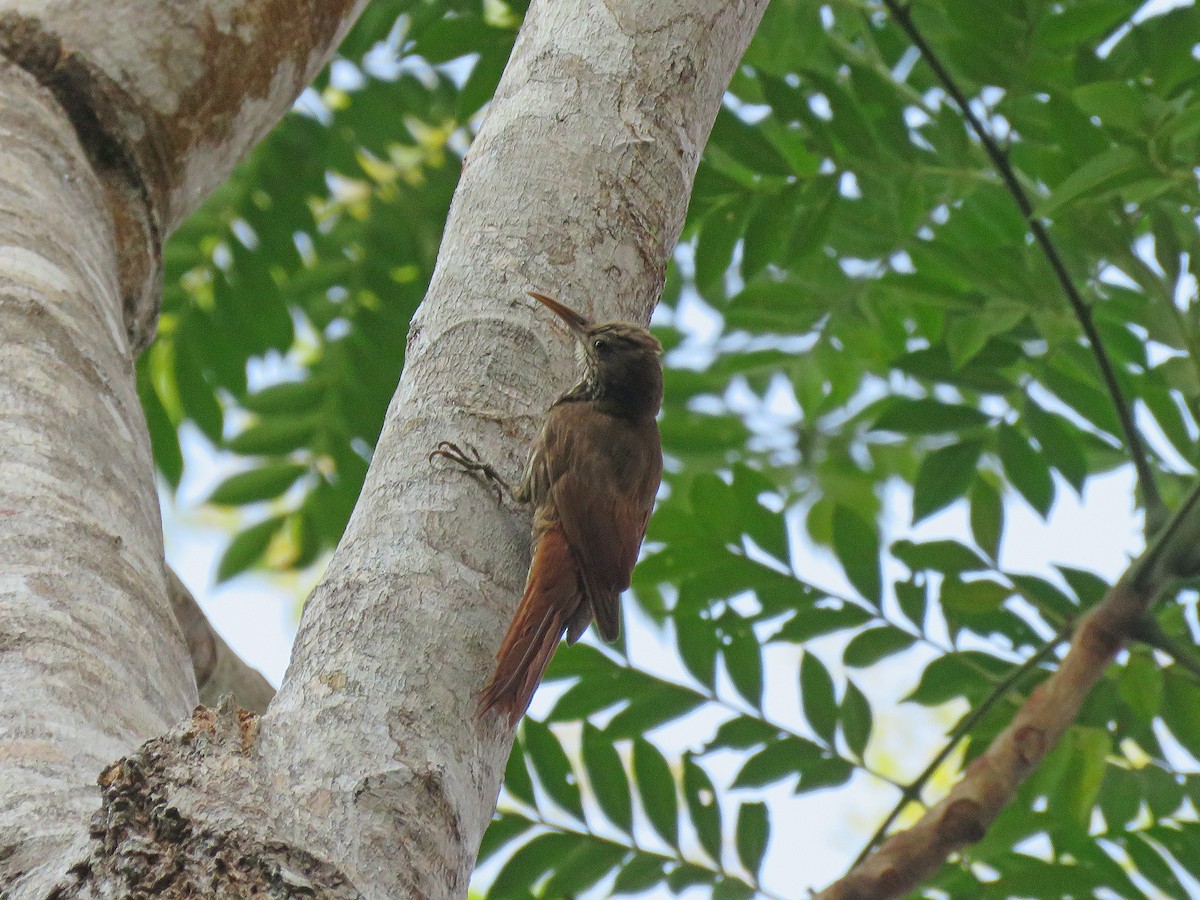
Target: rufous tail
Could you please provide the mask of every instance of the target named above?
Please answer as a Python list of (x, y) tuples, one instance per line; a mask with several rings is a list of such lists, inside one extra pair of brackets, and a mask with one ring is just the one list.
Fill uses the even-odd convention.
[(561, 527), (555, 524), (538, 539), (524, 594), (498, 652), (496, 670), (479, 702), (479, 715), (495, 708), (507, 714), (511, 724), (515, 724), (526, 711), (567, 625), (581, 600), (574, 560)]

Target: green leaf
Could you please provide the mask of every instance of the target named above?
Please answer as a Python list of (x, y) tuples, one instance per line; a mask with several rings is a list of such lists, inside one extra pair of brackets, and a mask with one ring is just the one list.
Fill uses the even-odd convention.
[(764, 270), (770, 263), (783, 257), (786, 245), (793, 229), (796, 212), (796, 186), (790, 186), (778, 194), (763, 191), (750, 216), (745, 230), (741, 268), (743, 279), (750, 280)]
[(718, 111), (709, 139), (711, 143), (754, 172), (785, 176), (794, 174), (788, 162), (763, 135), (762, 129), (750, 126), (725, 107)]
[(830, 607), (822, 606), (801, 610), (780, 628), (778, 632), (773, 636), (772, 641), (787, 642), (802, 644), (815, 637), (838, 631), (856, 628), (872, 620), (873, 616), (865, 610), (845, 602), (842, 606)]
[(832, 515), (832, 534), (833, 550), (851, 583), (863, 597), (878, 607), (882, 599), (882, 579), (879, 555), (879, 538), (874, 526), (863, 519), (855, 512), (839, 504), (834, 507)]
[(1081, 110), (1088, 115), (1100, 118), (1104, 124), (1129, 129), (1137, 129), (1141, 126), (1147, 111), (1143, 103), (1143, 96), (1136, 88), (1124, 81), (1100, 81), (1079, 86), (1072, 91), (1072, 97)]
[(754, 888), (742, 882), (726, 876), (719, 876), (713, 888), (711, 896), (712, 900), (752, 900), (756, 895)]
[(759, 499), (760, 495), (778, 492), (778, 486), (761, 473), (738, 463), (733, 468), (732, 488), (739, 501), (739, 519), (747, 534), (764, 550), (785, 563), (789, 558), (789, 544), (786, 521), (782, 512), (775, 512), (762, 505)]
[(778, 729), (758, 719), (747, 716), (740, 716), (722, 724), (707, 745), (708, 750), (715, 748), (746, 749), (776, 740), (780, 735)]
[(1163, 673), (1150, 653), (1142, 650), (1131, 651), (1129, 658), (1121, 671), (1118, 681), (1118, 690), (1121, 698), (1141, 720), (1148, 724), (1152, 722), (1160, 709), (1164, 687)]
[(528, 757), (544, 790), (556, 804), (583, 822), (584, 816), (580, 790), (567, 756), (558, 740), (548, 727), (526, 717), (522, 729), (522, 735)]
[(193, 348), (186, 343), (175, 345), (175, 381), (183, 411), (212, 443), (219, 444), (222, 438), (223, 424), (223, 412), (212, 387), (207, 380)]
[[(711, 690), (715, 687), (716, 660), (720, 647), (718, 638), (712, 622), (695, 615), (691, 615), (677, 608), (674, 617), (677, 648), (687, 670), (699, 681)], [(686, 587), (680, 591), (682, 599)]]
[(886, 657), (907, 649), (912, 646), (916, 639), (911, 635), (892, 627), (869, 628), (854, 637), (847, 646), (843, 655), (845, 665), (857, 668), (863, 668), (873, 665)]
[(1024, 435), (1011, 426), (1001, 425), (998, 431), (997, 450), (1008, 480), (1043, 518), (1047, 516), (1053, 503), (1055, 490), (1048, 466), (1041, 454), (1032, 447)]
[(298, 419), (275, 419), (267, 420), (251, 426), (226, 442), (226, 448), (242, 455), (283, 455), (306, 447), (314, 434), (320, 427), (320, 421), (311, 417)]
[(946, 577), (941, 586), (940, 601), (947, 610), (964, 615), (981, 614), (996, 611), (1014, 591), (1000, 583), (986, 578), (970, 581), (966, 581), (953, 577)]
[(1079, 600), (1082, 605), (1086, 607), (1099, 603), (1109, 591), (1111, 586), (1108, 581), (1092, 572), (1067, 566), (1057, 565), (1056, 567)]
[(988, 417), (977, 409), (970, 407), (945, 403), (930, 398), (922, 399), (896, 398), (889, 401), (872, 426), (873, 430), (915, 435), (925, 435), (959, 431), (988, 424)]
[(573, 834), (552, 832), (539, 835), (523, 845), (505, 862), (489, 889), (489, 895), (497, 898), (526, 896), (540, 879), (579, 846), (582, 838)]
[(642, 737), (635, 737), (633, 745), (633, 768), (641, 801), (647, 816), (656, 831), (671, 846), (678, 846), (678, 810), (675, 781), (667, 762), (659, 750)]
[(287, 517), (281, 516), (273, 516), (238, 533), (225, 550), (219, 563), (216, 578), (217, 583), (222, 583), (250, 568), (259, 561), (273, 538), (282, 526)]
[(183, 471), (183, 459), (176, 430), (168, 415), (148, 370), (151, 364), (149, 360), (150, 354), (143, 354), (138, 363), (137, 386), (145, 414), (155, 463), (173, 490), (178, 488)]
[(755, 875), (759, 874), (770, 836), (770, 828), (768, 808), (765, 803), (743, 803), (739, 809), (736, 828), (736, 846), (739, 858), (745, 868)]
[(1131, 182), (1147, 171), (1145, 159), (1129, 146), (1119, 145), (1099, 154), (1070, 173), (1035, 209), (1035, 216), (1050, 216), (1063, 207), (1085, 196), (1091, 199), (1099, 199), (1112, 189)]
[(993, 675), (1000, 676), (1006, 673), (1010, 666), (976, 651), (947, 654), (935, 659), (923, 670), (918, 686), (904, 698), (906, 702), (913, 702), (929, 707), (939, 706), (959, 696), (973, 703), (991, 689), (992, 683), (987, 673), (994, 669)]
[(1200, 686), (1191, 681), (1188, 676), (1180, 674), (1177, 667), (1173, 666), (1164, 673), (1163, 693), (1160, 703), (1160, 714), (1166, 725), (1184, 747), (1195, 757), (1200, 752)]
[(849, 748), (859, 759), (863, 759), (872, 730), (873, 718), (869, 702), (866, 697), (852, 681), (848, 679), (845, 693), (842, 702), (839, 716), (843, 735)]
[(209, 496), (207, 502), (222, 505), (243, 505), (276, 498), (282, 494), (303, 475), (309, 471), (308, 466), (297, 463), (274, 463), (231, 476), (219, 484)]
[(993, 559), (999, 559), (1000, 545), (1004, 528), (1004, 509), (1000, 494), (986, 478), (976, 477), (970, 491), (970, 524), (976, 544)]
[(800, 688), (805, 716), (815, 733), (831, 744), (835, 735), (838, 718), (838, 710), (833, 681), (823, 663), (814, 654), (806, 652), (802, 658), (800, 668)]
[(749, 625), (731, 616), (727, 616), (723, 621), (736, 623), (735, 627), (725, 628), (728, 640), (723, 650), (724, 665), (737, 691), (756, 709), (761, 706), (763, 690), (763, 677), (761, 653), (761, 647)]
[(735, 788), (760, 788), (802, 773), (804, 769), (821, 759), (822, 751), (818, 745), (808, 740), (796, 737), (789, 737), (766, 744), (764, 748), (747, 759), (731, 785)]
[(1139, 873), (1153, 883), (1166, 897), (1182, 897), (1191, 895), (1195, 891), (1184, 886), (1157, 850), (1138, 833), (1125, 835), (1124, 846)]
[(894, 542), (891, 549), (893, 555), (915, 573), (920, 571), (931, 570), (949, 574), (958, 574), (963, 572), (985, 570), (989, 568), (988, 563), (973, 550), (954, 540), (941, 540), (916, 543), (906, 540)]
[(533, 786), (525, 760), (524, 750), (520, 741), (515, 740), (505, 767), (504, 788), (518, 800), (530, 807), (536, 808), (535, 796)]
[(943, 509), (965, 494), (976, 474), (976, 469), (983, 447), (982, 440), (969, 440), (942, 448), (927, 454), (918, 471), (914, 485), (913, 504), (913, 524)]
[(467, 120), (492, 98), (509, 57), (508, 48), (497, 52), (486, 53), (480, 56), (473, 68), (459, 95), (458, 114), (460, 120)]
[(1022, 414), (1022, 422), (1042, 448), (1047, 463), (1060, 472), (1076, 491), (1081, 493), (1089, 473), (1088, 462), (1080, 442), (1080, 431), (1060, 416), (1046, 412), (1031, 402)]
[(327, 393), (327, 384), (321, 378), (311, 377), (303, 381), (285, 382), (270, 386), (244, 397), (240, 404), (248, 411), (262, 415), (294, 415), (315, 411), (320, 407)]
[(694, 760), (690, 753), (683, 756), (683, 773), (682, 782), (683, 792), (688, 812), (696, 831), (700, 844), (713, 861), (719, 864), (721, 860), (722, 834), (721, 827), (721, 813), (717, 793), (708, 775)]
[(740, 201), (717, 207), (704, 219), (696, 245), (695, 258), (695, 281), (697, 288), (706, 293), (720, 288), (720, 281), (731, 264), (734, 250), (744, 228), (746, 208), (744, 202)]
[(732, 488), (716, 475), (705, 473), (697, 476), (692, 483), (689, 498), (695, 517), (713, 539), (725, 543), (738, 542), (741, 536), (740, 515), (741, 508), (737, 497)]
[(629, 783), (619, 755), (609, 737), (588, 722), (583, 722), (582, 753), (584, 767), (600, 807), (611, 822), (627, 834), (632, 834), (632, 803)]
[(898, 604), (904, 614), (914, 625), (919, 630), (923, 630), (927, 611), (927, 596), (928, 592), (925, 584), (919, 584), (909, 581), (907, 582), (895, 582), (894, 587)]
[(588, 890), (605, 877), (624, 860), (628, 852), (626, 847), (606, 840), (593, 839), (579, 841), (574, 849), (565, 857), (555, 860), (553, 875), (542, 889), (544, 897), (572, 897)]
[(507, 844), (530, 829), (533, 823), (517, 815), (503, 814), (492, 820), (483, 837), (477, 857), (478, 862), (483, 862)]
[(640, 894), (663, 882), (666, 877), (666, 860), (660, 857), (648, 854), (636, 853), (631, 860), (624, 866), (613, 884), (612, 896)]
[(1064, 806), (1078, 826), (1085, 829), (1089, 827), (1093, 809), (1096, 803), (1107, 765), (1107, 760), (1112, 751), (1112, 739), (1103, 729), (1082, 727), (1077, 725), (1072, 727), (1068, 732), (1071, 760), (1062, 787), (1061, 799), (1065, 802)]

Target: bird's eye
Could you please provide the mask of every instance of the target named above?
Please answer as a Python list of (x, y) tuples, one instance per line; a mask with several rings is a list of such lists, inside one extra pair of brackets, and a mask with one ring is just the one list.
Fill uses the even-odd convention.
[(602, 339), (597, 338), (594, 342), (594, 348), (598, 350), (602, 349), (605, 345), (606, 342)]

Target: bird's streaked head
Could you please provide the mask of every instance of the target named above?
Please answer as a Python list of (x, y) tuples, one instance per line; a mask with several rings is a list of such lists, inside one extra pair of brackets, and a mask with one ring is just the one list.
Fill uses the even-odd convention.
[(656, 414), (661, 404), (662, 385), (661, 344), (646, 328), (630, 323), (617, 321), (595, 324), (591, 320), (562, 303), (541, 293), (529, 291), (529, 295), (551, 310), (568, 326), (576, 340), (576, 355), (584, 371), (582, 381), (568, 394), (585, 396), (642, 412), (652, 405), (651, 415)]

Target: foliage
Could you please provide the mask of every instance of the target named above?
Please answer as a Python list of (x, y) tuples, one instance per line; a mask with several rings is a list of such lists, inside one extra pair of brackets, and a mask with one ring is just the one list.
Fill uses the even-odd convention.
[[(1054, 662), (1045, 641), (1104, 593), (1102, 578), (1067, 566), (1037, 574), (1011, 570), (1002, 551), (1015, 503), (1047, 516), (1058, 498), (1129, 462), (1129, 436), (1050, 262), (944, 88), (893, 19), (874, 0), (775, 0), (733, 83), (698, 173), (682, 244), (664, 292), (661, 337), (669, 350), (662, 432), (671, 465), (633, 588), (634, 603), (679, 659), (665, 670), (625, 647), (563, 649), (551, 665), (546, 716), (524, 721), (481, 861), (495, 860), (488, 897), (573, 896), (597, 885), (611, 895), (703, 884), (715, 897), (800, 896), (801, 884), (759, 882), (762, 865), (778, 852), (763, 789), (784, 782), (798, 793), (834, 789), (872, 768), (871, 667), (904, 653), (915, 669), (909, 704), (969, 710), (950, 731), (966, 762), (977, 755)], [(178, 429), (185, 420), (246, 463), (211, 499), (264, 511), (231, 541), (219, 577), (260, 565), (304, 567), (340, 537), (402, 364), (407, 323), (428, 282), (462, 153), (511, 47), (522, 9), (489, 0), (376, 0), (342, 49), (344, 71), (362, 79), (350, 89), (321, 81), (319, 98), (291, 116), (170, 243), (161, 336), (140, 362), (139, 377), (159, 468), (170, 485), (181, 477)], [(1196, 170), (1200, 149), (1200, 9), (1137, 16), (1140, 1), (923, 0), (912, 17), (1007, 155), (1083, 298), (1149, 445), (1147, 464), (1171, 504), (1196, 468), (1200, 383)], [(1187, 811), (1199, 803), (1200, 685), (1191, 660), (1137, 647), (1112, 668), (1073, 729), (988, 835), (929, 885), (957, 897), (1190, 895), (1178, 873), (1200, 878), (1200, 834)], [(809, 547), (827, 548), (846, 576), (844, 591), (807, 583), (797, 564)], [(1178, 603), (1159, 613), (1164, 635), (1187, 654), (1196, 636)], [(970, 525), (952, 539), (923, 537), (918, 523), (963, 507)], [(800, 686), (801, 707), (785, 718), (763, 709), (784, 683)], [(704, 341), (685, 326), (698, 308), (717, 335)], [(682, 723), (701, 737), (684, 749), (668, 738)], [(390, 74), (371, 68), (389, 49), (403, 60)], [(722, 779), (716, 757), (738, 761)]]

